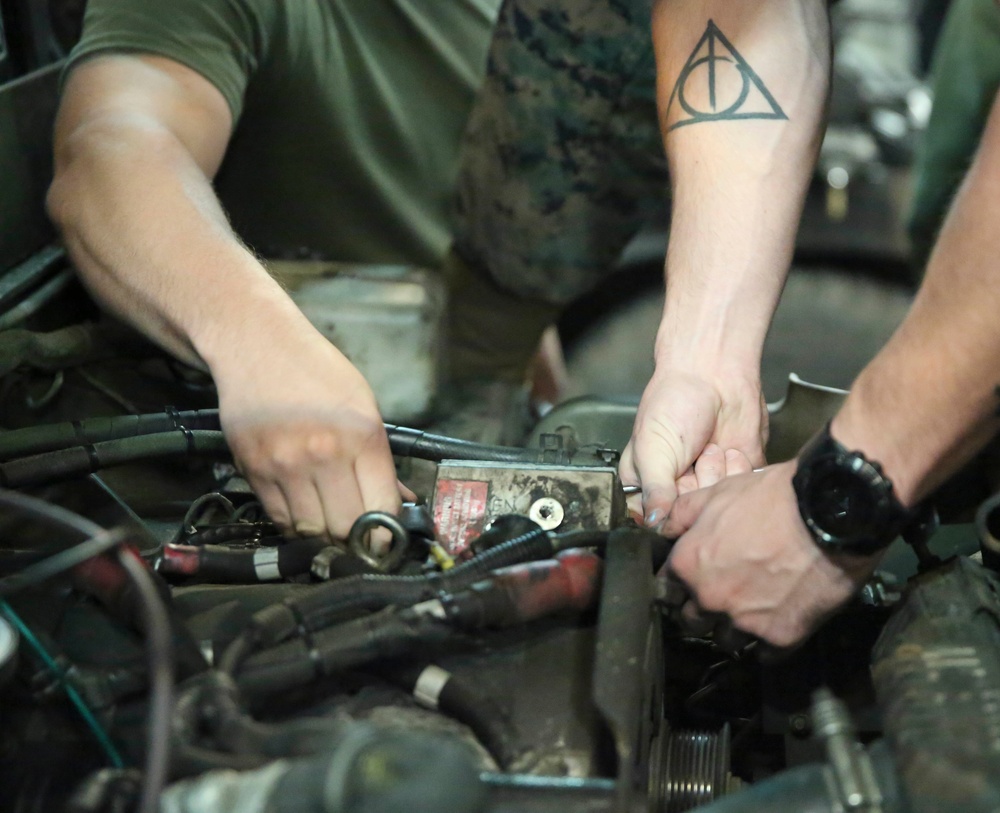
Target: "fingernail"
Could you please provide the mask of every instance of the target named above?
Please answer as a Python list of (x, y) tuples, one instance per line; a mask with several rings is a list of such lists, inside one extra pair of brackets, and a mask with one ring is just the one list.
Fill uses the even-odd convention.
[(725, 452), (725, 458), (728, 460), (734, 460), (740, 457), (741, 453), (735, 449), (730, 449)]
[[(713, 455), (718, 454), (721, 450), (719, 446), (715, 444), (708, 444), (704, 449), (702, 455)], [(728, 458), (728, 451), (727, 456)]]
[(664, 512), (660, 509), (654, 509), (646, 518), (645, 523), (648, 528), (655, 528), (664, 520)]

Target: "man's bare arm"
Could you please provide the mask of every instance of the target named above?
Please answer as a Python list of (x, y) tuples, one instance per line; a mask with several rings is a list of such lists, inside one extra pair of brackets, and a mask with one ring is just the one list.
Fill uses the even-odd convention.
[[(1000, 235), (994, 222), (1000, 203), (1000, 106), (995, 102), (978, 154), (957, 197), (930, 260), (926, 278), (907, 317), (887, 345), (862, 372), (831, 428), (832, 437), (881, 464), (902, 503), (912, 506), (958, 469), (999, 429), (997, 385), (1000, 381), (1000, 267)], [(782, 646), (800, 641), (819, 621), (847, 599), (877, 566), (880, 556), (827, 555), (820, 551), (801, 520), (791, 482), (797, 463), (792, 461), (769, 467), (764, 472), (726, 480), (709, 489), (695, 491), (678, 499), (664, 530), (671, 535), (682, 535), (671, 555), (671, 566), (692, 590), (701, 609), (727, 613), (737, 626)]]
[(399, 503), (394, 470), (374, 397), (361, 375), (309, 322), (233, 233), (210, 185), (231, 136), (231, 114), (220, 92), (199, 74), (173, 61), (152, 56), (116, 55), (95, 57), (72, 70), (55, 127), (56, 176), (49, 194), (49, 208), (87, 285), (103, 303), (184, 360), (209, 368), (218, 386), (223, 427), (237, 461), (274, 519), (292, 533), (345, 535), (353, 519), (364, 510), (394, 510)]
[(1000, 427), (1000, 319), (1000, 234), (995, 225), (1000, 206), (1000, 96), (988, 119), (978, 154), (958, 194), (929, 261), (926, 277), (907, 317), (885, 347), (858, 377), (844, 406), (832, 425), (832, 432), (842, 443), (880, 461), (904, 504), (911, 504), (930, 493), (973, 455)]
[(666, 267), (666, 305), (655, 348), (656, 369), (643, 397), (633, 437), (623, 461), (623, 477), (643, 485), (643, 506), (647, 524), (656, 525), (666, 516), (678, 491), (708, 485), (725, 476), (762, 464), (767, 425), (759, 388), (762, 346), (791, 260), (798, 221), (819, 143), (828, 85), (829, 49), (826, 5), (818, 0), (787, 0), (703, 2), (659, 0), (653, 17), (661, 121), (671, 172), (673, 214)]

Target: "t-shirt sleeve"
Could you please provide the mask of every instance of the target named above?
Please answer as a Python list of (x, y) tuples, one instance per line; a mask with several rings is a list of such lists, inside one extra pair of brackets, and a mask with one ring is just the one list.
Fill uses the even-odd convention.
[(248, 0), (170, 0), (166, 3), (147, 0), (88, 0), (81, 40), (73, 50), (63, 74), (64, 78), (81, 60), (102, 52), (148, 53), (172, 59), (198, 72), (219, 90), (229, 105), (235, 123), (242, 113), (244, 93), (252, 77), (266, 55), (269, 28), (265, 10)]

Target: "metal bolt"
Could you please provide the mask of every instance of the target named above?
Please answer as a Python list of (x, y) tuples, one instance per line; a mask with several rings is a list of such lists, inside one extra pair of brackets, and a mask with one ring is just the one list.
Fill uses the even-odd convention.
[(792, 733), (797, 736), (804, 736), (810, 733), (811, 727), (811, 722), (808, 714), (800, 714), (792, 714), (789, 719), (789, 728)]
[(564, 510), (562, 505), (556, 500), (550, 497), (545, 497), (537, 500), (530, 506), (528, 516), (544, 530), (553, 530), (559, 527), (564, 518)]

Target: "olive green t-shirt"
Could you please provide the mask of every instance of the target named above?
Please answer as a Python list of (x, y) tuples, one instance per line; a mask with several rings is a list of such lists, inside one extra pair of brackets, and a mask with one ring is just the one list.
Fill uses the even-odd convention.
[(459, 140), (476, 90), (482, 81), (490, 35), (501, 0), (89, 0), (82, 39), (70, 57), (70, 65), (99, 51), (144, 52), (171, 58), (199, 72), (221, 91), (232, 112), (236, 128), (214, 186), (238, 233), (255, 250), (266, 257), (312, 257), (349, 261), (439, 264), (450, 242), (448, 215), (456, 173)]

